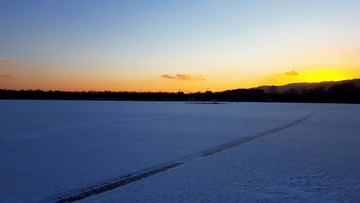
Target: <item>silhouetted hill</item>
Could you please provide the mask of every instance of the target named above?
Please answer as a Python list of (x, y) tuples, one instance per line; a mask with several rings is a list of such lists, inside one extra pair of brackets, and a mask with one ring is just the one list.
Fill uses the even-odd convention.
[[(316, 83), (293, 83), (281, 86), (276, 86), (278, 93), (283, 93), (287, 91), (292, 88), (298, 90), (299, 92), (303, 89), (307, 90), (309, 89), (313, 89), (321, 87), (324, 87), (327, 91), (331, 86), (346, 83), (353, 83), (358, 87), (360, 87), (360, 79), (353, 79), (351, 80), (347, 80), (339, 81), (333, 82), (335, 81), (327, 81)], [(258, 88), (263, 90), (267, 93), (269, 93), (269, 87), (272, 87), (268, 85), (264, 86), (259, 86)]]

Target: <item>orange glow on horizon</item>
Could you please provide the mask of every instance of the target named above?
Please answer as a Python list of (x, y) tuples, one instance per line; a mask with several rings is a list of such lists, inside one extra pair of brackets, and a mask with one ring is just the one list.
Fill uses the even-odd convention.
[(336, 67), (338, 68), (316, 69), (314, 70), (304, 69), (301, 71), (292, 70), (294, 74), (290, 75), (287, 71), (287, 74), (275, 74), (267, 81), (272, 85), (280, 86), (283, 85), (293, 83), (301, 83), (305, 82), (310, 83), (315, 83), (327, 81), (336, 81), (349, 80), (357, 78), (360, 78), (360, 73), (358, 67), (352, 68), (353, 69), (347, 68), (348, 69), (342, 68), (340, 68)]
[[(230, 71), (221, 71), (214, 68), (212, 72), (182, 72), (178, 73), (143, 75), (131, 78), (129, 77), (117, 77), (117, 73), (107, 74), (94, 72), (74, 71), (70, 75), (60, 67), (50, 67), (52, 71), (48, 71), (47, 66), (23, 65), (21, 66), (15, 63), (11, 69), (3, 69), (0, 73), (0, 89), (28, 90), (28, 89), (71, 91), (113, 91), (162, 92), (177, 92), (181, 89), (184, 93), (204, 92), (208, 89), (215, 92), (241, 88), (252, 88), (267, 85), (274, 85), (279, 86), (294, 83), (299, 83), (306, 82), (310, 83), (328, 81), (339, 81), (360, 78), (360, 66), (349, 65), (339, 66), (332, 65), (313, 67), (306, 65), (300, 67), (284, 69), (280, 71), (273, 70), (269, 68), (262, 72), (256, 72), (257, 69), (244, 71), (233, 69)], [(295, 65), (286, 65), (290, 67)], [(20, 71), (22, 69), (26, 71)]]

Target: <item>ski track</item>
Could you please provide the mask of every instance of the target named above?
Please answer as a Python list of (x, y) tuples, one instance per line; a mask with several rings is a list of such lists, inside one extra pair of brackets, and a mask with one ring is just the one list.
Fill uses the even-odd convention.
[(80, 200), (91, 196), (100, 194), (141, 180), (177, 167), (181, 165), (189, 163), (197, 159), (213, 155), (221, 152), (238, 146), (251, 141), (260, 137), (269, 135), (276, 132), (283, 130), (299, 123), (310, 118), (310, 116), (320, 111), (330, 110), (326, 109), (324, 110), (319, 110), (312, 112), (301, 118), (292, 122), (279, 127), (275, 128), (240, 139), (232, 141), (222, 145), (203, 151), (192, 154), (179, 159), (156, 166), (149, 168), (143, 169), (133, 173), (131, 173), (95, 183), (84, 187), (71, 190), (61, 193), (49, 196), (37, 202), (37, 203), (52, 202), (60, 203), (67, 202), (72, 202)]

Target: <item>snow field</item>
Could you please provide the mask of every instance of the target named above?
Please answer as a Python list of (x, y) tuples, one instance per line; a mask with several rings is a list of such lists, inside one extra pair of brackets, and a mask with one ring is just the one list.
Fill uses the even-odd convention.
[(360, 152), (359, 148), (360, 138), (358, 125), (360, 121), (358, 107), (322, 111), (312, 115), (309, 119), (291, 127), (275, 133), (252, 141), (242, 145), (178, 167), (166, 172), (116, 190), (83, 200), (83, 202), (116, 202), (120, 201), (143, 202), (325, 202), (358, 202), (360, 198)]
[[(313, 114), (309, 119), (283, 130), (207, 157), (199, 159), (114, 190), (81, 200), (85, 202), (116, 202), (120, 199), (125, 201), (196, 202), (224, 200), (238, 202), (241, 197), (250, 200), (295, 200), (303, 198), (316, 202), (316, 198), (334, 201), (360, 199), (353, 192), (359, 192), (359, 173), (351, 170), (357, 166), (359, 151), (353, 146), (358, 146), (359, 120), (359, 109), (358, 105), (312, 104), (236, 103), (214, 105), (187, 104), (179, 102), (123, 102), (63, 101), (10, 101), (2, 100), (0, 104), (0, 196), (7, 202), (32, 202), (83, 188), (91, 187), (98, 183), (148, 168), (152, 168), (232, 141), (287, 124), (317, 110), (330, 109)], [(321, 163), (328, 158), (333, 161), (324, 162), (318, 170), (313, 169), (314, 163), (309, 165), (308, 172), (303, 174), (298, 163), (306, 163), (303, 158), (292, 152), (308, 145), (309, 156)], [(331, 181), (345, 180), (351, 189), (319, 181), (330, 176), (331, 172), (323, 172), (323, 168), (334, 172)], [(329, 192), (325, 196), (310, 185), (306, 181), (322, 184)], [(321, 143), (328, 143), (331, 147), (320, 148), (325, 152), (320, 154), (312, 144), (317, 141)], [(351, 182), (339, 173), (341, 167), (345, 168), (353, 178)], [(250, 174), (253, 180), (246, 180), (240, 174)], [(339, 137), (339, 130), (343, 129), (344, 136)], [(343, 194), (337, 190), (346, 190)], [(287, 135), (279, 136), (288, 131)], [(289, 141), (292, 136), (295, 141)], [(290, 188), (289, 183), (295, 184)], [(294, 156), (297, 162), (293, 163)], [(306, 188), (314, 193), (307, 192)], [(339, 194), (344, 196), (336, 198)]]

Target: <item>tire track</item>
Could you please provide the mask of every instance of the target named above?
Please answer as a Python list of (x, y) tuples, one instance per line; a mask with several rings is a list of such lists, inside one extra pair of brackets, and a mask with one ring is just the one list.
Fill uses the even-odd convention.
[(243, 138), (229, 142), (223, 145), (219, 146), (207, 151), (205, 151), (202, 153), (202, 157), (204, 157), (209, 156), (240, 145), (251, 141), (260, 137), (269, 135), (287, 128), (297, 124), (303, 121), (308, 119), (312, 115), (323, 110), (317, 110), (307, 115), (300, 119), (294, 121), (285, 125), (275, 128), (269, 130), (264, 132), (259, 133)]
[(173, 163), (163, 166), (157, 167), (153, 169), (144, 171), (138, 173), (130, 174), (111, 180), (103, 182), (105, 183), (95, 184), (92, 186), (85, 188), (73, 190), (62, 193), (48, 197), (38, 202), (54, 202), (59, 203), (72, 202), (76, 201), (95, 195), (112, 190), (143, 179), (148, 177), (159, 173), (164, 172), (170, 169), (178, 166), (184, 164), (180, 162), (178, 163)]
[(141, 180), (155, 174), (159, 173), (164, 172), (172, 168), (174, 168), (184, 163), (174, 163), (169, 165), (158, 168), (138, 174), (133, 175), (129, 175), (117, 181), (109, 183), (107, 183), (101, 186), (93, 188), (90, 189), (81, 193), (73, 195), (69, 197), (60, 198), (60, 199), (55, 202), (57, 203), (72, 202), (83, 199), (90, 196), (95, 195), (121, 187), (131, 183), (134, 182)]
[(71, 202), (77, 201), (82, 199), (116, 189), (117, 188), (125, 186), (131, 183), (136, 182), (149, 177), (166, 171), (177, 167), (181, 165), (186, 164), (198, 159), (216, 154), (229, 149), (233, 148), (261, 137), (266, 136), (285, 129), (290, 127), (310, 118), (310, 116), (320, 111), (325, 111), (323, 110), (318, 110), (308, 114), (302, 118), (289, 123), (279, 127), (275, 128), (243, 138), (229, 142), (219, 146), (214, 147), (210, 149), (192, 154), (169, 163), (169, 162), (149, 169), (145, 169), (136, 173), (132, 173), (100, 182), (91, 186), (80, 188), (49, 196), (37, 202), (39, 203), (48, 202), (54, 202), (58, 203)]

